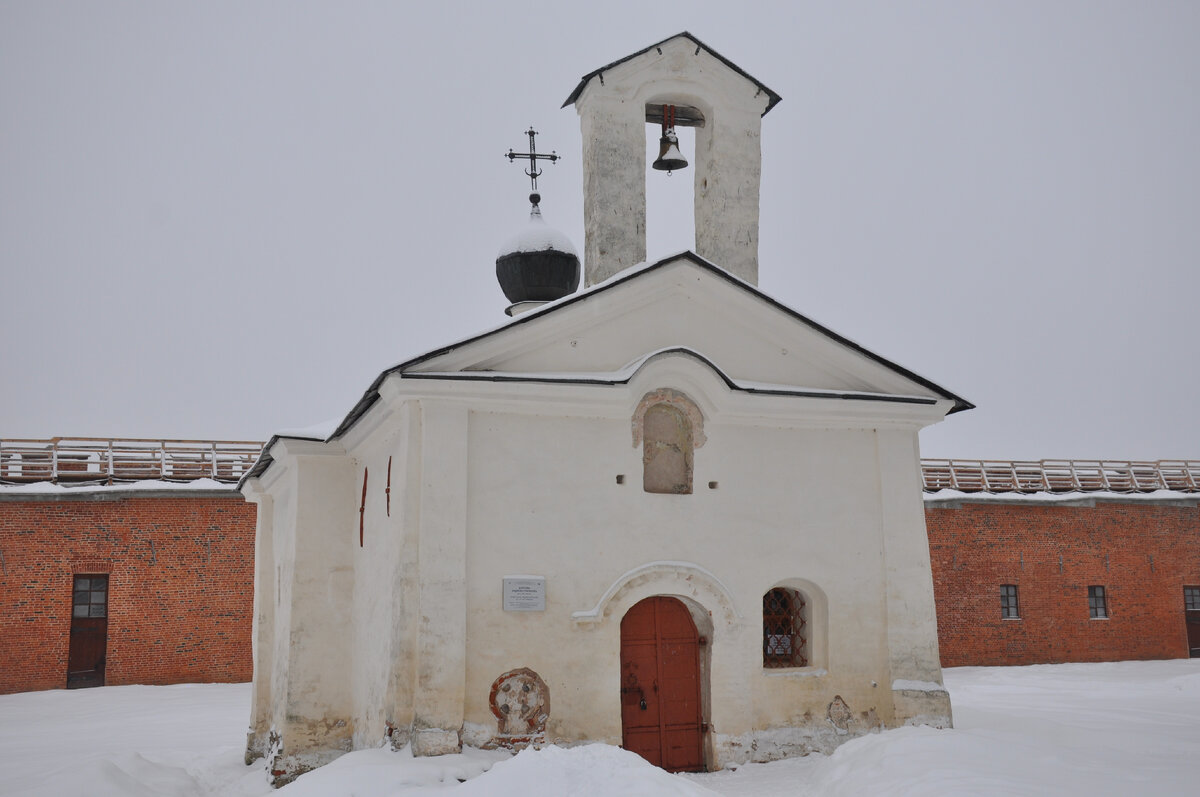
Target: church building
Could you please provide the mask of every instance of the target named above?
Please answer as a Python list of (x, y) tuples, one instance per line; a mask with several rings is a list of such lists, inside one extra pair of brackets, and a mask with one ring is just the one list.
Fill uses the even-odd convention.
[[(585, 202), (584, 288), (576, 291), (581, 266), (567, 244), (551, 233), (519, 236), (496, 263), (514, 317), (497, 329), (411, 359), (380, 374), (330, 435), (273, 437), (239, 488), (257, 506), (253, 703), (247, 758), (265, 756), (279, 783), (354, 749), (411, 743), (415, 755), (439, 755), (462, 748), (596, 741), (622, 745), (670, 771), (700, 770), (831, 749), (858, 734), (910, 724), (951, 725), (951, 705), (942, 683), (917, 433), (971, 403), (776, 302), (757, 289), (761, 122), (781, 97), (686, 32), (587, 74), (567, 99), (581, 116)], [(646, 263), (646, 123), (663, 126), (663, 156), (654, 167), (693, 171), (696, 250)], [(686, 165), (674, 144), (674, 126), (695, 126), (695, 163)], [(531, 135), (530, 172), (538, 159)]]

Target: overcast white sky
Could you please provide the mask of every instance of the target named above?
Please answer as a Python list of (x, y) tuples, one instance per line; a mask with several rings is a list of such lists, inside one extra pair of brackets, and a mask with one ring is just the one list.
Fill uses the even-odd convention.
[[(583, 74), (685, 28), (784, 97), (764, 120), (760, 288), (802, 313), (978, 404), (922, 434), (923, 455), (977, 458), (1200, 458), (1197, 298), (1200, 290), (1200, 2), (785, 2), (777, 3), (23, 2), (0, 1), (0, 437), (72, 435), (252, 439), (344, 414), (380, 369), (498, 324), (507, 304), (494, 278), (495, 250), (526, 218), (528, 182), (501, 154), (524, 145), (529, 124), (565, 159), (541, 179), (545, 216), (582, 247), (581, 144), (577, 113), (559, 107)], [(651, 178), (650, 258), (693, 247), (686, 213), (670, 213), (673, 193), (690, 192), (691, 172)]]

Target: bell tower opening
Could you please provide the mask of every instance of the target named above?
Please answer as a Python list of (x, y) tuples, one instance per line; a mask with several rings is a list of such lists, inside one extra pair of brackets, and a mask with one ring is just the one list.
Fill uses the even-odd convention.
[[(652, 261), (684, 250), (696, 250), (694, 205), (695, 199), (696, 128), (704, 127), (704, 119), (701, 110), (689, 106), (652, 103), (646, 105), (646, 245), (647, 259)], [(662, 152), (663, 126), (664, 115), (668, 107), (673, 109), (673, 129), (677, 142), (677, 149), (687, 164), (672, 171), (655, 166)]]

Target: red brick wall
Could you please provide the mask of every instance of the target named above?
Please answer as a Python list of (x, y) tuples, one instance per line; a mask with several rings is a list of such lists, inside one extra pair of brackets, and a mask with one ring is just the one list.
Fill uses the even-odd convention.
[[(1193, 502), (1168, 503), (1140, 501), (1112, 502), (1092, 499), (1073, 505), (1018, 500), (1002, 503), (926, 503), (926, 510), (937, 611), (942, 666), (991, 665), (1171, 658), (1188, 656), (1184, 618), (1183, 586), (1200, 584), (1200, 508)], [(1001, 619), (999, 585), (1017, 584), (1021, 611), (1019, 620)], [(1107, 588), (1109, 620), (1089, 619), (1088, 585)]]
[[(73, 574), (108, 573), (110, 578), (106, 684), (248, 681), (250, 677), (255, 507), (237, 494), (179, 493), (0, 495), (0, 693), (64, 687), (66, 679)], [(1200, 508), (1195, 503), (1083, 500), (1067, 505), (1031, 501), (926, 503), (942, 665), (994, 665), (1186, 657), (1182, 586), (1200, 584)], [(1018, 584), (1021, 619), (1000, 619), (999, 585)], [(1108, 595), (1109, 620), (1089, 619), (1087, 586), (1103, 585)]]
[(107, 685), (249, 681), (252, 675), (251, 642), (255, 508), (235, 492), (220, 494), (178, 491), (168, 495), (146, 491), (136, 495), (95, 492), (66, 496), (3, 495), (0, 504), (0, 693), (65, 687), (71, 618), (73, 574), (109, 573), (109, 609), (106, 678)]

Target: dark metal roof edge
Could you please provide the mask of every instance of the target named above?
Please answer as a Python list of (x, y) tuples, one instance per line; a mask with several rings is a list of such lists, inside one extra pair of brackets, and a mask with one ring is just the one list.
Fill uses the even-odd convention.
[(737, 385), (717, 366), (705, 356), (688, 347), (679, 346), (663, 349), (646, 358), (628, 377), (621, 379), (582, 378), (535, 376), (524, 376), (483, 371), (466, 371), (454, 373), (427, 373), (415, 372), (401, 375), (406, 379), (422, 379), (456, 381), (485, 381), (517, 383), (570, 384), (608, 386), (628, 384), (651, 360), (670, 354), (683, 354), (699, 361), (715, 372), (730, 389), (745, 390)]
[(764, 395), (775, 395), (814, 398), (831, 398), (843, 400), (877, 401), (891, 403), (915, 404), (928, 406), (936, 403), (937, 399), (925, 397), (884, 394), (874, 394), (851, 392), (819, 391), (752, 388), (737, 388), (745, 392)]
[(936, 403), (937, 399), (927, 397), (864, 393), (849, 391), (820, 391), (800, 389), (748, 387), (739, 385), (709, 359), (695, 350), (685, 347), (673, 347), (656, 352), (639, 365), (628, 377), (621, 379), (582, 378), (514, 375), (484, 371), (468, 371), (453, 373), (423, 373), (417, 372), (401, 375), (405, 379), (418, 379), (444, 381), (487, 381), (501, 383), (567, 384), (593, 386), (611, 386), (628, 384), (645, 366), (658, 357), (673, 354), (683, 354), (701, 362), (716, 374), (731, 390), (758, 395), (769, 395), (825, 399), (873, 401), (930, 405)]
[(378, 388), (387, 377), (394, 373), (401, 372), (428, 360), (451, 352), (480, 340), (524, 324), (542, 316), (583, 300), (645, 272), (656, 269), (680, 256), (676, 255), (660, 261), (635, 273), (616, 277), (597, 289), (584, 291), (558, 301), (555, 306), (544, 311), (533, 310), (516, 317), (504, 325), (422, 354), (384, 370), (373, 382), (335, 430), (329, 440), (335, 439), (346, 433), (379, 399)]
[(253, 466), (242, 477), (238, 482), (235, 488), (240, 492), (248, 480), (260, 476), (274, 460), (269, 453), (272, 446), (280, 439), (280, 435), (273, 435), (263, 447), (260, 456)]
[[(954, 405), (947, 414), (975, 408), (974, 404), (927, 379), (867, 349), (855, 342), (814, 321), (712, 263), (691, 252), (686, 252), (681, 255), (672, 256), (668, 261), (690, 256), (693, 262), (733, 285), (741, 287), (782, 312), (808, 326), (823, 335), (851, 349), (930, 390), (944, 398), (953, 401)], [(667, 261), (660, 261), (650, 268), (657, 268)]]
[(781, 101), (782, 97), (743, 69), (722, 55), (687, 31), (683, 31), (644, 48), (632, 54), (612, 62), (583, 76), (579, 83), (560, 107), (564, 108), (575, 103), (588, 83), (594, 78), (611, 69), (625, 62), (635, 58), (676, 38), (684, 37), (701, 47), (728, 67), (751, 82), (768, 95), (769, 101), (762, 114), (764, 116)]
[[(348, 420), (343, 420), (336, 431), (327, 438), (305, 436), (301, 435), (275, 434), (262, 447), (260, 457), (236, 484), (236, 488), (239, 492), (247, 481), (260, 475), (267, 469), (274, 460), (269, 451), (276, 442), (282, 439), (327, 443), (339, 436), (341, 428), (348, 425)], [(362, 405), (365, 397), (356, 405), (355, 409)], [(379, 398), (376, 393), (371, 403)], [(382, 376), (373, 383), (378, 384)], [(360, 417), (362, 413), (355, 417)]]

